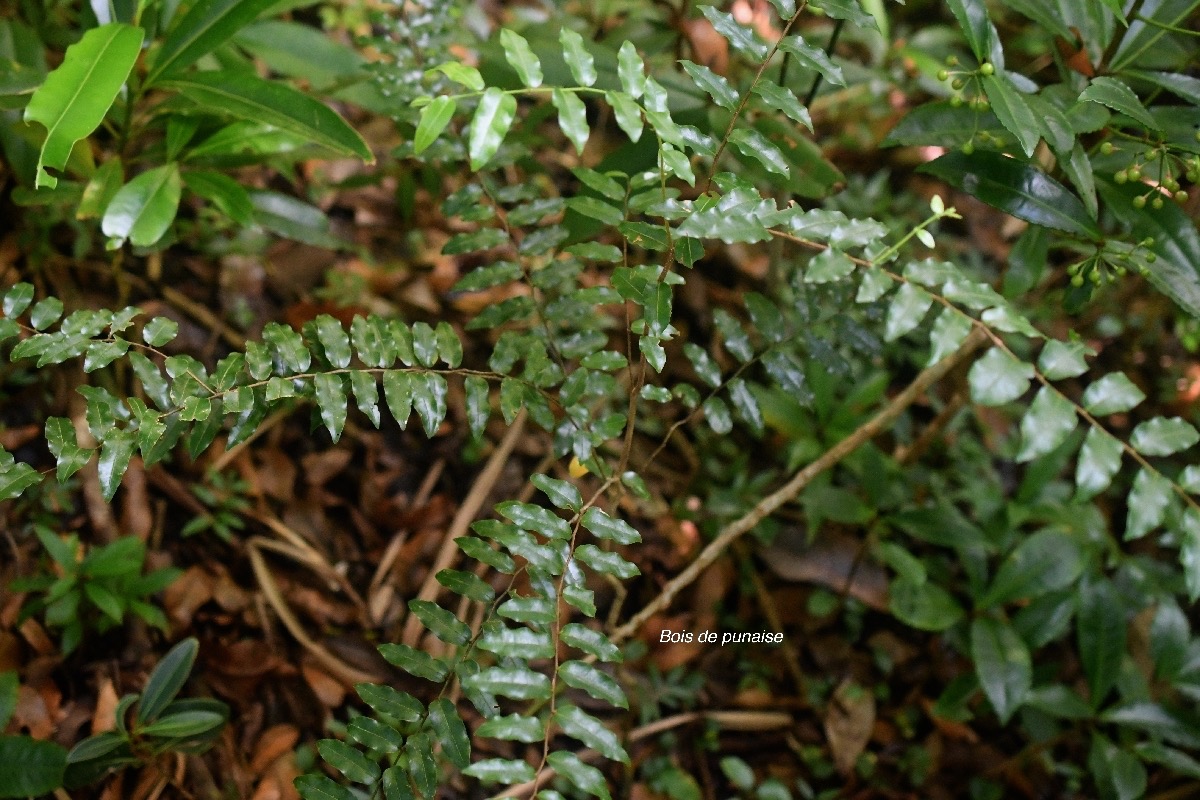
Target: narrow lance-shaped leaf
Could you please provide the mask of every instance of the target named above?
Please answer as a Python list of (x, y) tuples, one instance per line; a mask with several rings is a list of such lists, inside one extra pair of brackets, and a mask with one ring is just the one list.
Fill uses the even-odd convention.
[(186, 67), (227, 41), (254, 20), (264, 11), (276, 4), (278, 0), (213, 0), (193, 4), (185, 15), (172, 25), (150, 68), (145, 81), (146, 86), (152, 85), (161, 77), (169, 75)]
[(790, 174), (790, 167), (787, 160), (777, 146), (756, 130), (749, 128), (737, 128), (729, 137), (729, 141), (742, 155), (755, 159), (769, 171), (778, 174), (786, 176)]
[(118, 191), (106, 209), (101, 226), (102, 230), (110, 239), (109, 248), (114, 249), (128, 239), (136, 246), (147, 247), (160, 240), (175, 219), (181, 197), (182, 183), (178, 166), (172, 163), (148, 171), (136, 177)]
[(1012, 84), (1006, 73), (1002, 72), (982, 77), (984, 88), (993, 111), (1004, 127), (1017, 138), (1025, 155), (1031, 158), (1040, 138), (1040, 123), (1032, 108)]
[(48, 131), (39, 153), (35, 187), (57, 187), (57, 179), (46, 171), (47, 167), (58, 170), (65, 169), (71, 151), (77, 141), (87, 136), (99, 126), (137, 59), (143, 39), (142, 29), (118, 23), (112, 23), (87, 30), (79, 42), (68, 47), (62, 64), (50, 73), (31, 97), (23, 115), (26, 122), (40, 122)]
[(318, 100), (281, 82), (265, 80), (239, 70), (221, 70), (206, 72), (196, 72), (161, 82), (163, 87), (179, 91), (184, 98), (205, 111), (268, 124), (297, 135), (339, 153), (356, 156), (368, 163), (374, 163), (374, 155), (364, 140), (342, 117)]
[(1031, 687), (1032, 667), (1029, 650), (1011, 626), (994, 618), (982, 617), (973, 621), (970, 629), (971, 653), (980, 682), (988, 699), (1002, 724), (1006, 723), (1023, 703)]
[(716, 104), (731, 111), (736, 108), (739, 98), (738, 94), (724, 77), (713, 72), (708, 67), (694, 63), (688, 60), (680, 60), (680, 64), (696, 85), (710, 96)]
[(1156, 131), (1161, 130), (1157, 120), (1148, 112), (1132, 89), (1120, 80), (1109, 76), (1099, 76), (1092, 79), (1090, 85), (1079, 95), (1079, 100), (1099, 103), (1135, 120), (1141, 126)]

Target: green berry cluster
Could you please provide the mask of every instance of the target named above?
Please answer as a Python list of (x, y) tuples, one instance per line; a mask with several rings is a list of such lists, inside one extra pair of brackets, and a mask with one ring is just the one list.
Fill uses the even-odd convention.
[[(1113, 173), (1113, 179), (1118, 184), (1141, 181), (1144, 176), (1153, 181), (1157, 181), (1157, 185), (1148, 185), (1147, 191), (1132, 200), (1133, 207), (1140, 209), (1148, 207), (1157, 210), (1164, 206), (1166, 197), (1180, 204), (1188, 200), (1188, 192), (1183, 189), (1176, 175), (1181, 175), (1192, 184), (1200, 181), (1200, 155), (1184, 160), (1162, 148), (1146, 153), (1140, 162), (1136, 156), (1131, 166)], [(1117, 149), (1111, 141), (1106, 141), (1098, 148), (1102, 155), (1112, 155)]]
[[(989, 109), (989, 102), (982, 90), (980, 78), (995, 75), (995, 65), (985, 61), (976, 70), (962, 70), (942, 69), (937, 72), (937, 80), (944, 82), (949, 81), (951, 89), (956, 93), (949, 99), (952, 107), (960, 107), (965, 104), (973, 111), (980, 112)], [(950, 68), (956, 67), (959, 62), (957, 56), (951, 55), (945, 59), (946, 66)], [(963, 90), (971, 84), (975, 84), (975, 89), (969, 98), (963, 95)], [(969, 141), (964, 147), (964, 152), (970, 153), (974, 149)]]
[(1125, 276), (1131, 271), (1143, 276), (1149, 274), (1146, 265), (1154, 263), (1158, 257), (1151, 249), (1156, 241), (1151, 237), (1146, 237), (1135, 245), (1120, 252), (1096, 253), (1083, 261), (1070, 265), (1067, 269), (1071, 285), (1077, 288), (1089, 283), (1096, 287), (1103, 283), (1114, 283), (1117, 279)]

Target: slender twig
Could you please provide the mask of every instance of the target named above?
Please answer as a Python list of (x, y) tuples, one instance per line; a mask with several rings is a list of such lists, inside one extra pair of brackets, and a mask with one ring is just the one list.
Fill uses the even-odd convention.
[(913, 381), (873, 417), (848, 436), (798, 472), (782, 487), (764, 498), (743, 516), (723, 529), (713, 541), (708, 544), (692, 563), (666, 585), (657, 597), (608, 637), (617, 644), (631, 637), (650, 617), (668, 607), (681, 590), (687, 587), (735, 541), (785, 504), (795, 499), (813, 480), (890, 426), (902, 413), (928, 389), (971, 355), (988, 337), (975, 329), (954, 353), (922, 371)]

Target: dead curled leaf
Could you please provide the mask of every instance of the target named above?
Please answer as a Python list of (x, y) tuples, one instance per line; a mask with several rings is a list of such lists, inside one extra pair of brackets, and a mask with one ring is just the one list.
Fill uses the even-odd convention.
[(863, 753), (870, 739), (874, 727), (876, 707), (874, 697), (870, 691), (847, 678), (841, 682), (832, 697), (827, 710), (824, 724), (826, 736), (836, 768), (843, 776), (851, 773), (859, 756)]

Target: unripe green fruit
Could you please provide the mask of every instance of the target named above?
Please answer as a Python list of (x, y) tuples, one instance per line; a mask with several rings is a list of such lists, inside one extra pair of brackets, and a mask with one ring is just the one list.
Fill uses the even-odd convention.
[(965, 85), (965, 80), (961, 78), (957, 78), (951, 83), (953, 90), (961, 90)]
[(1146, 198), (1143, 196), (1139, 196), (1134, 198), (1133, 199), (1132, 204), (1134, 208), (1141, 209), (1145, 207), (1146, 203)]
[(1144, 260), (1148, 263), (1154, 263), (1157, 259), (1157, 255), (1152, 252), (1145, 254)]
[(1089, 278), (1090, 282), (1094, 285), (1100, 285), (1102, 278), (1102, 276), (1098, 270), (1094, 270), (1089, 273)]
[(951, 98), (950, 103), (952, 107), (957, 108), (961, 107), (964, 102), (963, 98), (959, 95), (956, 95)]
[(1178, 181), (1171, 177), (1168, 177), (1162, 181), (1162, 185), (1170, 192), (1174, 192), (1179, 189), (1179, 185)]
[(1181, 189), (1174, 193), (1174, 199), (1177, 203), (1182, 204), (1186, 202), (1188, 198), (1188, 193)]
[(1127, 171), (1121, 170), (1113, 174), (1114, 180), (1117, 184), (1125, 184), (1128, 180), (1128, 176)]
[(1115, 146), (1109, 141), (1105, 141), (1100, 147), (1100, 152), (1104, 155), (1111, 155), (1115, 150)]
[(1151, 202), (1151, 206), (1154, 210), (1158, 210), (1163, 208), (1164, 204), (1164, 199), (1160, 196), (1156, 196)]
[(968, 141), (963, 144), (961, 149), (964, 154), (969, 155), (973, 153), (975, 149), (973, 141)]
[(959, 61), (956, 55), (948, 55), (945, 60), (946, 65), (952, 67), (958, 65)]
[(949, 74), (947, 70), (943, 69), (938, 71), (937, 76), (938, 81), (945, 81), (949, 78)]
[(1119, 276), (1124, 277), (1127, 275), (1127, 268), (1123, 266), (1116, 267), (1116, 272)]
[(994, 74), (995, 70), (993, 64), (986, 62), (981, 65), (979, 72), (985, 76), (990, 76)]
[(1075, 274), (1071, 279), (1071, 285), (1077, 288), (1082, 286), (1084, 282), (1084, 277), (1080, 274)]
[(1141, 169), (1137, 166), (1132, 166), (1127, 170), (1128, 178), (1131, 180), (1135, 181), (1139, 180), (1142, 176)]

